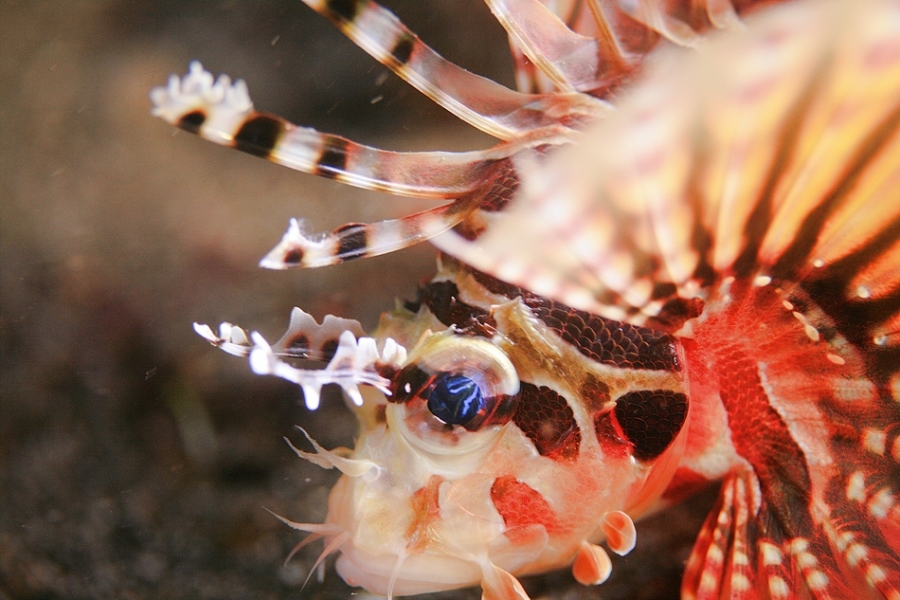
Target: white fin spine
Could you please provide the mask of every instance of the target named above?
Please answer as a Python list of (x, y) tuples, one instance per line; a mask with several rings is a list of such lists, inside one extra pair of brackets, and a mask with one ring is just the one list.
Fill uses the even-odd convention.
[(462, 221), (472, 211), (460, 210), (457, 203), (451, 203), (397, 219), (387, 220), (369, 224), (346, 224), (327, 234), (305, 234), (299, 219), (291, 219), (288, 229), (280, 241), (260, 262), (260, 267), (279, 270), (297, 267), (311, 268), (332, 265), (354, 259), (382, 255), (420, 243), (446, 231)]
[[(323, 175), (356, 187), (414, 197), (452, 199), (478, 187), (493, 164), (537, 143), (546, 143), (548, 138), (511, 144), (502, 144), (485, 150), (464, 152), (393, 152), (359, 144), (342, 137), (295, 125), (279, 117), (255, 111), (243, 79), (233, 82), (228, 75), (220, 75), (217, 79), (197, 61), (193, 61), (186, 76), (171, 75), (167, 86), (154, 88), (150, 94), (154, 107), (151, 113), (173, 125), (184, 128), (214, 143), (244, 150), (286, 167), (306, 173)], [(267, 121), (276, 132), (271, 146), (260, 147), (242, 143), (239, 139), (243, 126), (256, 121)]]
[(318, 408), (321, 389), (325, 384), (338, 384), (358, 407), (362, 405), (362, 398), (358, 388), (360, 384), (371, 385), (386, 395), (390, 395), (389, 380), (378, 374), (376, 365), (380, 360), (374, 339), (364, 337), (357, 340), (348, 330), (340, 335), (337, 351), (331, 362), (322, 370), (299, 369), (280, 360), (275, 354), (262, 336), (255, 332), (250, 336), (255, 345), (249, 356), (250, 365), (253, 372), (259, 375), (273, 375), (295, 383), (303, 389), (307, 409), (314, 410)]

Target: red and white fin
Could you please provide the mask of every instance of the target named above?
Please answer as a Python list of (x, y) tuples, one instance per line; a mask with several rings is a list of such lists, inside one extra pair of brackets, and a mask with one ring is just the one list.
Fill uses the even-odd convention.
[[(559, 149), (533, 168), (517, 164), (517, 172), (530, 174), (506, 212), (472, 240), (449, 232), (434, 239), (438, 246), (478, 269), (569, 305), (637, 325), (646, 324), (681, 335), (689, 363), (706, 362), (726, 409), (732, 442), (745, 463), (727, 479), (718, 510), (699, 541), (685, 589), (687, 597), (900, 598), (900, 450), (896, 450), (900, 417), (900, 143), (900, 4), (884, 0), (799, 1), (765, 10), (746, 20), (746, 29), (706, 42), (693, 54), (675, 53), (662, 57), (648, 77), (622, 97), (619, 110), (569, 148)], [(702, 360), (691, 354), (691, 344), (705, 348)]]
[[(896, 598), (900, 592), (900, 574), (896, 555), (884, 550), (885, 540), (869, 546), (864, 534), (865, 528), (841, 522), (843, 531), (812, 529), (804, 535), (791, 531), (798, 523), (785, 520), (786, 507), (776, 510), (762, 492), (760, 482), (752, 471), (744, 470), (730, 476), (724, 483), (717, 505), (709, 516), (699, 536), (687, 566), (682, 585), (682, 598), (686, 600), (737, 599), (770, 599), (820, 598), (861, 599)], [(856, 514), (855, 518), (866, 519), (864, 514)], [(838, 526), (839, 519), (830, 522)]]
[[(584, 135), (578, 143), (552, 153), (539, 165), (517, 164), (517, 172), (526, 174), (516, 200), (476, 239), (466, 239), (450, 231), (432, 240), (441, 249), (484, 272), (574, 307), (637, 324), (674, 318), (724, 278), (751, 270), (753, 276), (795, 280), (819, 278), (829, 270), (858, 269), (837, 296), (869, 304), (896, 289), (900, 279), (896, 261), (900, 211), (900, 182), (896, 167), (900, 56), (895, 49), (900, 35), (890, 3), (794, 3), (774, 7), (747, 18), (748, 28), (710, 41), (694, 53), (673, 52), (660, 59), (650, 74), (621, 99), (619, 110)], [(871, 331), (884, 343), (900, 343), (900, 318), (879, 324)]]
[[(766, 526), (773, 522), (770, 514), (761, 519), (759, 513), (763, 510), (758, 481), (750, 471), (742, 471), (731, 476), (724, 482), (717, 504), (707, 519), (699, 535), (688, 563), (682, 583), (682, 599), (687, 600), (704, 600), (724, 598), (743, 600), (762, 598), (782, 599), (795, 598), (801, 584), (799, 573), (787, 559), (782, 549), (784, 536), (780, 533), (778, 541), (772, 540)], [(764, 526), (758, 527), (757, 522), (762, 522)]]
[[(358, 407), (364, 403), (358, 385), (369, 385), (390, 396), (389, 381), (382, 373), (398, 368), (406, 361), (406, 349), (390, 338), (386, 339), (379, 353), (375, 338), (361, 337), (361, 328), (357, 322), (328, 315), (320, 326), (310, 315), (296, 307), (292, 312), (290, 327), (279, 341), (271, 346), (257, 331), (248, 335), (240, 328), (227, 323), (221, 324), (217, 336), (208, 325), (194, 324), (195, 331), (214, 345), (233, 355), (248, 357), (252, 371), (260, 375), (274, 375), (295, 383), (302, 388), (306, 405), (311, 411), (318, 408), (322, 385), (338, 384)], [(300, 369), (282, 360), (281, 357), (329, 361), (324, 369)]]

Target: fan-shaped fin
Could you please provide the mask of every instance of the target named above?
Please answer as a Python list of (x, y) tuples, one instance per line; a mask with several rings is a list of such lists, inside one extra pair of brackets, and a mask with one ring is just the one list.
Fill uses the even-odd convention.
[(860, 311), (881, 309), (863, 333), (886, 344), (897, 336), (899, 322), (893, 317), (900, 293), (899, 245), (893, 236), (900, 227), (900, 168), (896, 157), (900, 151), (900, 28), (891, 3), (799, 3), (777, 7), (748, 21), (748, 30), (711, 41), (695, 55), (671, 54), (621, 102), (621, 111), (598, 125), (577, 144), (554, 153), (541, 168), (517, 167), (526, 176), (521, 193), (501, 219), (474, 242), (447, 233), (434, 240), (439, 247), (481, 270), (579, 308), (638, 323), (685, 309), (684, 302), (704, 298), (715, 283), (729, 276), (772, 277), (812, 286), (814, 281), (827, 281), (834, 295)]
[[(850, 523), (840, 523), (841, 530), (814, 527), (802, 532), (789, 528), (797, 522), (786, 522), (761, 494), (760, 482), (751, 471), (741, 471), (730, 476), (724, 483), (716, 506), (709, 516), (698, 538), (688, 563), (682, 585), (682, 598), (686, 600), (698, 599), (815, 598), (873, 599), (894, 597), (898, 592), (897, 559), (883, 550), (885, 542), (883, 538), (875, 545), (870, 545)], [(782, 515), (791, 508), (781, 506)]]
[[(900, 5), (886, 1), (792, 3), (747, 19), (747, 30), (703, 45), (696, 55), (672, 54), (622, 100), (620, 112), (597, 126), (570, 149), (561, 149), (539, 166), (516, 165), (526, 175), (521, 196), (477, 238), (465, 241), (451, 232), (435, 238), (436, 244), (475, 268), (573, 306), (634, 324), (647, 324), (683, 334), (689, 364), (705, 363), (727, 413), (735, 450), (748, 463), (727, 480), (720, 509), (707, 523), (685, 585), (687, 597), (881, 598), (898, 596), (900, 511), (897, 507), (899, 472), (892, 451), (900, 415)], [(693, 343), (709, 354), (702, 359), (692, 352)]]

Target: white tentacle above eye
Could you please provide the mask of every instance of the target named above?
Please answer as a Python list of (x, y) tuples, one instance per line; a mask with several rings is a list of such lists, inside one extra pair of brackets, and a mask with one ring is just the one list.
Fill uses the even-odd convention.
[[(407, 350), (390, 338), (386, 339), (380, 353), (375, 339), (354, 334), (360, 329), (358, 322), (327, 316), (320, 325), (309, 315), (296, 307), (292, 313), (291, 326), (278, 342), (271, 346), (259, 332), (251, 332), (248, 336), (242, 328), (226, 323), (220, 324), (218, 336), (208, 325), (194, 323), (194, 329), (199, 335), (224, 351), (237, 356), (248, 357), (252, 371), (259, 375), (273, 375), (295, 383), (302, 388), (307, 408), (313, 410), (318, 409), (322, 386), (328, 384), (338, 384), (358, 407), (364, 403), (358, 385), (369, 385), (390, 396), (390, 380), (380, 374), (379, 368), (390, 367), (400, 368), (406, 361)], [(323, 369), (301, 369), (286, 362), (279, 357), (314, 359), (321, 355), (321, 347), (329, 337), (333, 342), (334, 336), (324, 335), (330, 333), (336, 334), (340, 331), (333, 357)], [(294, 348), (291, 343), (302, 337), (313, 344), (303, 349)]]

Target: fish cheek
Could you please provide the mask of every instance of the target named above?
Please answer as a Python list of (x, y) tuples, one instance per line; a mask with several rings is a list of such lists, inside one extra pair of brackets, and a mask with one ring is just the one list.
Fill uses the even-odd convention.
[(415, 492), (410, 500), (410, 504), (412, 511), (412, 518), (410, 524), (405, 533), (405, 537), (407, 541), (407, 551), (414, 553), (422, 553), (436, 537), (435, 529), (440, 525), (441, 514), (439, 498), (440, 494), (440, 486), (444, 482), (444, 478), (433, 474), (427, 484)]
[(555, 513), (546, 499), (537, 491), (525, 483), (512, 476), (507, 475), (496, 478), (490, 490), (491, 501), (502, 518), (507, 529), (505, 534), (514, 545), (524, 545), (530, 542), (534, 532), (534, 526), (540, 526), (550, 535), (560, 532), (561, 526)]

